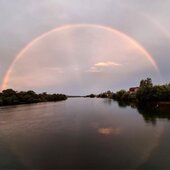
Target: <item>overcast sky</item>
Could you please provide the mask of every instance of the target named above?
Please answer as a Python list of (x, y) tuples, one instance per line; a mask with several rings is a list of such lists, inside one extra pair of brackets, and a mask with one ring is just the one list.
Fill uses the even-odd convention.
[[(0, 79), (1, 85), (6, 74), (12, 63), (20, 51), (35, 39), (52, 30), (67, 25), (72, 25), (71, 28), (67, 28), (60, 31), (52, 32), (32, 45), (13, 66), (6, 86), (18, 90), (23, 90), (32, 89), (38, 92), (56, 92), (70, 94), (79, 94), (96, 93), (108, 90), (116, 91), (123, 88), (127, 89), (132, 86), (136, 86), (140, 80), (147, 77), (151, 77), (155, 83), (170, 83), (170, 77), (169, 58), (170, 50), (169, 46), (170, 42), (170, 9), (170, 0), (73, 0), (0, 0)], [(160, 73), (155, 69), (153, 64), (148, 59), (145, 54), (130, 41), (131, 39), (136, 41), (139, 46), (147, 51), (156, 63)], [(116, 30), (128, 36), (129, 40), (124, 37), (106, 29), (94, 25), (102, 26)], [(87, 24), (90, 26), (79, 27), (75, 25)]]

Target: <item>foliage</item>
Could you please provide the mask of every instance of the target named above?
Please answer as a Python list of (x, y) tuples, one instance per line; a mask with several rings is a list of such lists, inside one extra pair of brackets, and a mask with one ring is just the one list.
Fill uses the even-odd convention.
[(96, 96), (99, 98), (112, 98), (113, 96), (113, 91), (112, 93), (109, 89), (109, 91), (102, 93)]
[(113, 94), (112, 98), (118, 101), (132, 102), (143, 103), (153, 102), (166, 101), (170, 101), (170, 84), (160, 85), (156, 85), (154, 86), (152, 82), (151, 78), (148, 78), (144, 80), (141, 80), (139, 88), (137, 91), (138, 92), (131, 92), (123, 90), (118, 91), (118, 92)]
[(29, 91), (25, 92), (21, 91), (22, 92), (17, 92), (12, 89), (6, 89), (8, 90), (4, 90), (1, 94), (0, 92), (0, 104), (1, 106), (10, 105), (24, 104), (37, 103), (41, 102), (56, 101), (65, 100), (68, 98), (65, 95), (61, 94), (46, 94), (48, 93), (37, 94), (33, 91)]
[(145, 79), (147, 80), (141, 80), (140, 83), (140, 88), (151, 87), (149, 88), (153, 87), (152, 79), (150, 78)]
[(88, 95), (85, 97), (94, 98), (97, 96), (93, 94), (89, 94), (91, 95)]
[(170, 101), (170, 84), (160, 85), (153, 86), (151, 82), (147, 80), (145, 80), (146, 84), (145, 82), (144, 85), (141, 83), (142, 84), (137, 92), (136, 96), (138, 101), (138, 102), (142, 103), (153, 102), (166, 101)]
[(136, 93), (131, 93), (127, 91), (123, 90), (121, 90), (119, 91), (113, 95), (113, 99), (118, 101), (133, 102), (136, 100)]

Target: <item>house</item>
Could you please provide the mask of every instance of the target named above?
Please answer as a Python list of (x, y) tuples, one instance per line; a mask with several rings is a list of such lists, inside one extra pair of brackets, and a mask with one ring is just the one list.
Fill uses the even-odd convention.
[(136, 93), (139, 89), (139, 87), (131, 87), (129, 90), (130, 93)]

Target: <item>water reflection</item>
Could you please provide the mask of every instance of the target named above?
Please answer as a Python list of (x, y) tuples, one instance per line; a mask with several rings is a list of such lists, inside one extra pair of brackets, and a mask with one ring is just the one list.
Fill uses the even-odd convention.
[(99, 128), (98, 131), (99, 133), (106, 136), (111, 135), (120, 135), (121, 131), (121, 129), (119, 128)]
[(119, 101), (117, 102), (119, 107), (124, 108), (128, 108), (126, 107), (131, 106), (131, 103), (122, 101)]
[(142, 115), (144, 119), (147, 123), (153, 123), (151, 124), (156, 125), (157, 121), (160, 120), (166, 120), (170, 121), (170, 113), (169, 108), (158, 108), (139, 106), (138, 105), (137, 109), (140, 114), (142, 114)]
[[(147, 126), (143, 118), (144, 114), (139, 114), (137, 109), (129, 107), (123, 108), (119, 107), (116, 102), (104, 99), (95, 99), (73, 98), (63, 102), (53, 103), (46, 103), (34, 105), (26, 105), (24, 106), (0, 108), (0, 169), (137, 169), (141, 167), (144, 169), (149, 165), (153, 170), (153, 165), (158, 164), (161, 168), (163, 164), (170, 169), (170, 163), (163, 163), (158, 161), (161, 159), (159, 148), (161, 148), (163, 138), (170, 139), (170, 134), (166, 130), (167, 123), (157, 120), (157, 126)], [(164, 146), (167, 146), (163, 150), (168, 150), (169, 146), (169, 140), (164, 140)], [(170, 158), (168, 156), (170, 152), (168, 152), (166, 161), (170, 162)], [(154, 154), (156, 150), (158, 154)]]
[(143, 117), (146, 123), (153, 124), (151, 125), (156, 125), (157, 121), (161, 120), (165, 120), (170, 121), (170, 109), (168, 104), (168, 106), (158, 107), (155, 105), (136, 105), (135, 103), (121, 102), (123, 101), (119, 102), (118, 103), (119, 107), (124, 108), (131, 107), (133, 109), (137, 109), (137, 110)]
[(110, 105), (114, 102), (113, 99), (105, 98), (103, 98), (103, 102), (106, 104)]

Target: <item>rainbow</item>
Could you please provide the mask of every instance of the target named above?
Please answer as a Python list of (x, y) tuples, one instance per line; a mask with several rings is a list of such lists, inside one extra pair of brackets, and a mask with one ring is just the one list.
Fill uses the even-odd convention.
[(105, 30), (113, 33), (121, 37), (126, 40), (130, 43), (144, 55), (153, 66), (158, 73), (159, 71), (158, 66), (153, 58), (146, 49), (141, 46), (138, 42), (124, 33), (115, 29), (111, 27), (99, 25), (93, 24), (74, 24), (72, 25), (67, 25), (59, 27), (56, 28), (51, 30), (36, 38), (32, 41), (18, 53), (14, 60), (7, 71), (3, 79), (1, 89), (2, 90), (6, 89), (7, 87), (8, 81), (9, 83), (10, 76), (12, 72), (13, 68), (18, 60), (35, 44), (39, 41), (41, 40), (50, 34), (56, 32), (64, 31), (65, 30), (75, 28), (96, 28)]

